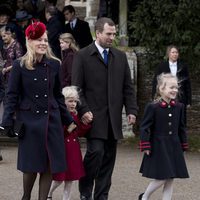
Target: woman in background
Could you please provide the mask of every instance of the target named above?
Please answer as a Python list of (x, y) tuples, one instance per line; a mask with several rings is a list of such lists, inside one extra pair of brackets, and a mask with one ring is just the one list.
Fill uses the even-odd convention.
[(177, 98), (179, 102), (183, 103), (184, 105), (185, 119), (184, 117), (185, 123), (185, 125), (187, 121), (186, 114), (186, 109), (191, 106), (191, 98), (192, 100), (191, 89), (190, 77), (189, 75), (188, 66), (179, 59), (179, 52), (178, 48), (174, 45), (171, 45), (167, 47), (166, 54), (167, 60), (160, 63), (155, 72), (153, 80), (152, 94), (152, 98), (154, 99), (156, 91), (157, 81), (157, 76), (161, 74), (162, 73), (170, 73), (178, 78), (179, 82), (179, 87), (180, 85), (179, 92)]

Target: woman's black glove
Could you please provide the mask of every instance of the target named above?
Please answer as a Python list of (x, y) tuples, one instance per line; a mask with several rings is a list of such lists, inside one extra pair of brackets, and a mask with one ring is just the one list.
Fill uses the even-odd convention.
[(0, 127), (1, 133), (2, 133), (8, 136), (9, 137), (16, 137), (16, 134), (14, 132), (13, 126), (3, 126), (5, 127), (1, 126)]

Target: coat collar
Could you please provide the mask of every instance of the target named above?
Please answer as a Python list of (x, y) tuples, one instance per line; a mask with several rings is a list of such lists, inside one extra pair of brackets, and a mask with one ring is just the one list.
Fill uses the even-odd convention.
[(159, 102), (160, 107), (164, 108), (171, 107), (175, 106), (177, 102), (173, 99), (168, 103), (164, 100), (162, 98)]
[[(89, 49), (90, 47), (90, 55), (97, 54), (99, 54), (99, 52), (95, 44), (95, 43), (94, 41), (91, 45), (90, 43)], [(113, 47), (110, 47), (109, 50), (109, 55), (110, 53), (114, 56), (115, 56), (115, 52), (113, 51)]]

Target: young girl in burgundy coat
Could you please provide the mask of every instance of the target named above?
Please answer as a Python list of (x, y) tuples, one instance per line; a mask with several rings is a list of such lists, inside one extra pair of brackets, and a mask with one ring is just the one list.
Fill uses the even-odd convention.
[(74, 57), (74, 55), (79, 49), (73, 36), (69, 33), (62, 33), (59, 38), (61, 50), (62, 61), (61, 70), (61, 84), (63, 88), (66, 86), (70, 86), (71, 84), (71, 78), (72, 68), (72, 64)]
[(171, 200), (172, 196), (173, 186), (173, 182), (174, 178), (187, 178), (189, 177), (183, 153), (188, 147), (185, 127), (184, 116), (184, 105), (176, 101), (175, 98), (177, 97), (178, 89), (178, 79), (170, 73), (166, 74), (162, 74), (158, 76), (157, 89), (157, 101), (147, 104), (144, 112), (144, 116), (141, 125), (140, 129), (141, 137), (140, 147), (144, 154), (143, 160), (141, 165), (140, 172), (145, 177), (153, 179), (148, 186), (144, 193), (139, 195), (139, 200), (149, 200), (152, 193), (162, 186), (163, 186), (163, 195), (162, 200)]
[(64, 181), (64, 183), (63, 200), (70, 200), (70, 196), (71, 191), (72, 181), (77, 180), (78, 180), (85, 175), (85, 173), (82, 161), (82, 156), (79, 142), (78, 137), (82, 137), (83, 136), (87, 133), (91, 126), (90, 124), (86, 125), (81, 122), (77, 114), (76, 108), (78, 101), (79, 103), (79, 98), (77, 90), (75, 86), (68, 86), (70, 87), (65, 87), (62, 92), (65, 98), (65, 102), (68, 110), (71, 114), (73, 118), (76, 123), (77, 127), (75, 130), (70, 133), (68, 131), (68, 127), (64, 126), (65, 146), (66, 155), (67, 167), (67, 171), (53, 175), (53, 180), (49, 194), (49, 195), (48, 199), (52, 199), (52, 195), (55, 189)]

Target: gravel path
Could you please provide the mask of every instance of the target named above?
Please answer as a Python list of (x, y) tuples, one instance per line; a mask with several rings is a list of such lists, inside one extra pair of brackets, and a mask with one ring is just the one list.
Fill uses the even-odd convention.
[[(148, 179), (142, 177), (138, 172), (140, 165), (142, 157), (142, 153), (135, 149), (127, 146), (119, 145), (115, 169), (113, 176), (112, 185), (110, 192), (109, 200), (137, 200), (138, 195), (143, 192), (147, 185), (149, 181)], [(8, 146), (10, 147), (3, 147), (2, 149), (3, 159), (0, 163), (0, 200), (20, 200), (22, 193), (22, 173), (16, 170), (16, 165), (17, 147)], [(174, 186), (173, 200), (200, 200), (199, 192), (200, 186), (200, 153), (193, 153), (187, 152), (185, 155), (190, 175), (190, 179), (176, 180), (175, 179)], [(63, 184), (54, 192), (54, 200), (61, 200), (62, 196)], [(72, 200), (79, 200), (79, 194), (77, 190), (77, 181), (73, 184)], [(156, 193), (152, 195), (151, 200), (161, 200), (161, 195), (162, 189), (159, 189)], [(32, 200), (37, 200), (38, 182), (38, 178), (32, 193)], [(84, 154), (85, 148), (83, 145), (82, 150)]]

